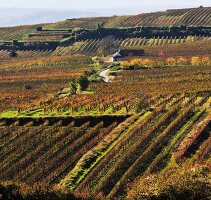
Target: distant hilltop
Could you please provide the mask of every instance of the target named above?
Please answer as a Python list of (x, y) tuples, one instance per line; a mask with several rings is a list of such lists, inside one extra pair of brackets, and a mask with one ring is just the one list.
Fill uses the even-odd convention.
[[(116, 15), (109, 17), (97, 17), (75, 18), (69, 18), (63, 21), (52, 23), (50, 23), (31, 25), (16, 26), (14, 27), (0, 28), (0, 42), (3, 41), (19, 40), (20, 41), (29, 41), (29, 39), (35, 41), (46, 40), (46, 36), (48, 36), (48, 40), (57, 40), (61, 41), (66, 39), (71, 31), (80, 29), (93, 30), (99, 28), (121, 29), (122, 28), (126, 29), (140, 27), (157, 27), (162, 29), (164, 27), (183, 27), (181, 26), (196, 27), (200, 26), (203, 27), (211, 27), (211, 7), (200, 7), (196, 8), (172, 9), (166, 11), (158, 12), (144, 13), (136, 15), (124, 16), (116, 16)], [(55, 31), (68, 31), (68, 33), (58, 32)], [(41, 31), (37, 32), (41, 27)]]
[[(68, 11), (64, 12), (62, 11), (63, 14), (58, 18), (54, 17), (61, 13), (57, 11), (49, 11), (45, 10), (39, 11), (39, 19), (47, 23), (50, 20), (47, 18), (51, 17), (53, 22), (56, 19), (63, 19), (67, 18), (67, 20), (50, 24), (46, 24), (44, 28), (60, 29), (75, 28), (87, 28), (94, 29), (98, 23), (99, 24), (106, 28), (132, 27), (139, 26), (178, 26), (182, 25), (193, 26), (211, 26), (211, 7), (205, 7), (201, 6), (197, 8), (169, 9), (165, 11), (161, 11), (148, 13), (144, 13), (136, 15), (122, 16), (118, 16), (114, 15), (110, 17), (103, 17), (99, 15), (101, 17), (92, 17), (99, 14), (95, 12), (81, 12), (76, 11), (72, 12)], [(24, 10), (20, 12), (24, 15), (19, 18), (15, 17), (13, 20), (13, 24), (16, 21), (20, 21), (20, 18), (24, 19), (27, 17), (23, 25), (30, 24), (30, 14), (33, 18), (32, 23), (36, 23), (36, 17), (28, 9), (24, 9)], [(6, 14), (4, 19), (1, 15), (4, 14), (4, 10), (0, 9), (1, 13), (0, 16), (0, 26), (3, 27), (4, 23), (1, 22), (3, 19), (9, 21), (10, 17), (14, 17), (14, 9), (10, 9), (5, 11)], [(78, 16), (77, 18), (73, 18), (73, 16)], [(32, 10), (34, 14), (36, 10)], [(46, 21), (43, 20), (46, 19)]]
[(124, 28), (128, 27), (153, 26), (159, 27), (166, 26), (211, 26), (211, 7), (201, 7), (197, 8), (175, 9), (160, 12), (144, 13), (138, 15), (126, 16), (122, 16), (102, 17), (92, 18), (70, 19), (65, 21), (56, 23), (51, 25), (52, 28), (63, 28), (67, 27), (74, 28), (78, 27), (79, 28), (88, 28), (92, 29), (96, 27), (96, 24), (100, 24), (103, 28), (119, 28), (124, 27)]

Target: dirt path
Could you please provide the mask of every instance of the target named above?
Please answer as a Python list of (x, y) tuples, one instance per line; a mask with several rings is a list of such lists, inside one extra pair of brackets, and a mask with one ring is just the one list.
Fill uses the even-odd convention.
[(102, 71), (99, 73), (100, 78), (101, 77), (102, 77), (104, 82), (110, 82), (109, 77), (110, 76), (106, 75), (109, 71), (109, 69), (106, 69)]

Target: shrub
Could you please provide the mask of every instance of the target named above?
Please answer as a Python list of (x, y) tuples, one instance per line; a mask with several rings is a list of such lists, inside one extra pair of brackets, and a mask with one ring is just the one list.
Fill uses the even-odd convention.
[(177, 61), (177, 64), (180, 65), (186, 65), (190, 62), (187, 61), (189, 60), (183, 57), (179, 57)]
[(42, 31), (42, 27), (37, 27), (36, 30), (38, 31)]
[(82, 91), (88, 88), (89, 84), (89, 81), (87, 77), (81, 77), (77, 80), (77, 84), (78, 83), (80, 88)]
[(33, 87), (29, 84), (25, 84), (24, 87), (25, 90), (31, 90), (32, 88)]
[(11, 51), (9, 54), (9, 57), (13, 58), (11, 57), (17, 57), (17, 53), (15, 51)]

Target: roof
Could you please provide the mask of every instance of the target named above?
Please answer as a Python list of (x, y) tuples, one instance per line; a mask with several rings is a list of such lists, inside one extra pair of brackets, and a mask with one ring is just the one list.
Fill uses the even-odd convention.
[(122, 57), (122, 56), (119, 51), (117, 52), (112, 56), (115, 57)]

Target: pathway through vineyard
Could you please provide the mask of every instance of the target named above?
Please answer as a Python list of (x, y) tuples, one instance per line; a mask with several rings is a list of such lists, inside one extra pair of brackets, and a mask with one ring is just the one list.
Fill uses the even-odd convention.
[(99, 73), (100, 78), (101, 76), (104, 82), (110, 82), (110, 79), (108, 75), (107, 75), (109, 71), (109, 69), (106, 69), (102, 71)]

